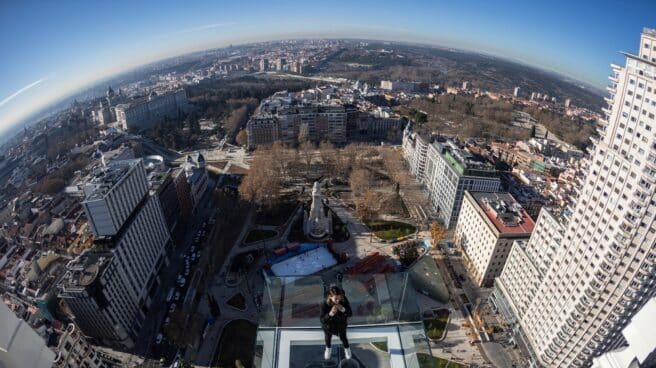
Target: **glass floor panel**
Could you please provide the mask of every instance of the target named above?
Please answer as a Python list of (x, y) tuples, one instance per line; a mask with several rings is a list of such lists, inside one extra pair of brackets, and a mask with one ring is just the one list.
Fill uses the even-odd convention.
[[(373, 325), (349, 327), (348, 336), (354, 360), (358, 362), (360, 367), (375, 368), (401, 367), (420, 368), (433, 368), (430, 358), (430, 348), (421, 323), (414, 324), (407, 324)], [(297, 368), (336, 367), (344, 357), (343, 347), (337, 337), (333, 337), (332, 344), (332, 357), (330, 361), (324, 361), (323, 354), (325, 349), (323, 331), (319, 328), (302, 328), (294, 329), (285, 328), (281, 329), (259, 329), (256, 347), (255, 367), (272, 368), (292, 367)]]

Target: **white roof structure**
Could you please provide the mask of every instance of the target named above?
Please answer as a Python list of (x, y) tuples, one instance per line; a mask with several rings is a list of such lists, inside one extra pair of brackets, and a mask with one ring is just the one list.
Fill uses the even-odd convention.
[(38, 335), (27, 323), (15, 315), (4, 302), (0, 301), (0, 368), (20, 368), (24, 367), (41, 368), (50, 368), (55, 358), (55, 353), (46, 346), (45, 340)]
[[(621, 331), (629, 345), (604, 354), (598, 357), (593, 360), (593, 368), (635, 368), (642, 367), (645, 362), (656, 349), (656, 339), (653, 338), (653, 330), (656, 325), (656, 298), (653, 298), (632, 318), (631, 322)], [(653, 355), (650, 359), (656, 359)]]

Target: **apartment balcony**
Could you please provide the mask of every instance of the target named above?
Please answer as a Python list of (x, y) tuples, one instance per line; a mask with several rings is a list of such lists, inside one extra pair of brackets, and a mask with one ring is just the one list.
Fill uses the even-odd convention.
[(585, 307), (586, 309), (592, 307), (592, 300), (589, 298), (585, 296), (584, 296), (580, 298), (579, 303)]
[(607, 116), (611, 116), (611, 110), (607, 108), (603, 107), (601, 109), (603, 113), (605, 113)]
[(583, 304), (579, 302), (575, 306), (576, 311), (584, 315), (587, 313), (587, 308)]
[(609, 254), (611, 254), (615, 257), (617, 258), (622, 256), (623, 252), (623, 248), (621, 247), (617, 244), (613, 242), (612, 241), (609, 247)]
[(604, 97), (604, 100), (609, 104), (607, 105), (612, 106), (614, 104), (614, 100), (610, 98), (606, 97)]
[(637, 212), (635, 213), (640, 213), (642, 209), (642, 206), (638, 203), (632, 200), (629, 206), (631, 210)]
[(647, 194), (644, 193), (639, 190), (636, 190), (634, 193), (634, 197), (635, 197), (640, 200), (643, 201), (648, 197)]
[(627, 236), (623, 235), (622, 233), (618, 232), (615, 236), (615, 240), (620, 243), (624, 243), (628, 240)]
[(597, 294), (592, 288), (589, 287), (585, 289), (584, 294), (587, 297), (591, 299), (592, 299), (596, 298)]

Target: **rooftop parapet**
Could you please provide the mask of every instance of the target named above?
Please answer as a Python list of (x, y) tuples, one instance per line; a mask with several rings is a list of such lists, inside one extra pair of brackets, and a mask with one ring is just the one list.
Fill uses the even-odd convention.
[(67, 264), (67, 270), (61, 282), (62, 292), (73, 291), (77, 289), (82, 289), (92, 284), (104, 270), (113, 256), (111, 252), (100, 252), (86, 251), (76, 258)]

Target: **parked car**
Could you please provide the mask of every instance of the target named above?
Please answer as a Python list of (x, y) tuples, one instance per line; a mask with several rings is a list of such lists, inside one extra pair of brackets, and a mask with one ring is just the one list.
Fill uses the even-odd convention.
[(174, 303), (173, 303), (170, 305), (169, 312), (170, 313), (174, 312), (176, 308), (176, 304)]
[(170, 322), (170, 317), (167, 316), (163, 324), (165, 326), (167, 326)]
[(161, 333), (157, 335), (156, 340), (155, 339), (156, 344), (160, 344), (161, 343), (163, 339), (163, 335)]
[(175, 301), (179, 301), (181, 295), (179, 291), (177, 291), (174, 296), (173, 300)]

